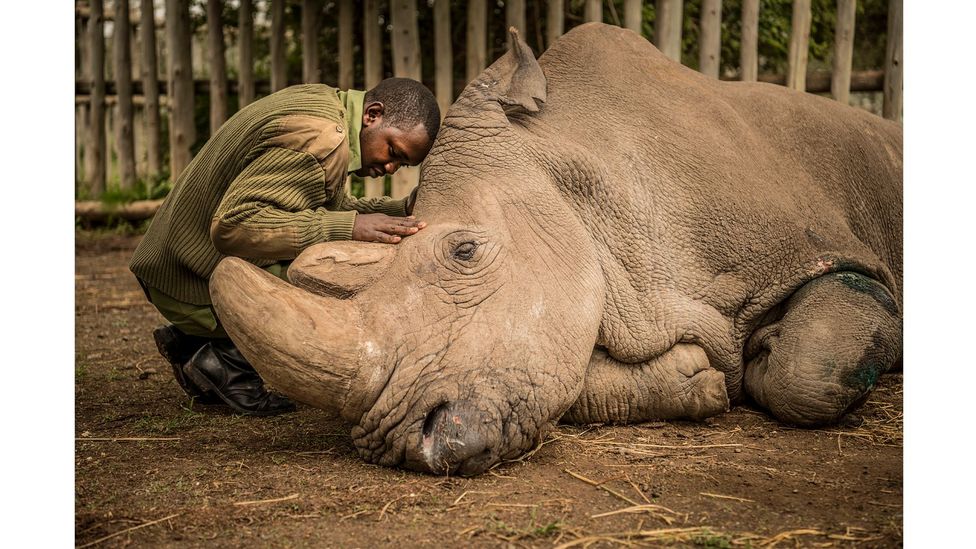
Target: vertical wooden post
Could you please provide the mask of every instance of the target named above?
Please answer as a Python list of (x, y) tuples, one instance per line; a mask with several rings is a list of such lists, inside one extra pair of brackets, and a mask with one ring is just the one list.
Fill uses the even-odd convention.
[(883, 101), (883, 117), (894, 120), (901, 120), (902, 112), (903, 62), (903, 11), (902, 0), (889, 0), (887, 28), (887, 38)]
[(316, 0), (303, 0), (302, 7), (302, 37), (303, 83), (321, 83), (318, 42), (318, 32), (319, 14), (322, 5)]
[(791, 88), (805, 92), (807, 61), (808, 63), (809, 38), (811, 22), (811, 0), (794, 0), (793, 7), (790, 44), (789, 49), (789, 60), (786, 85)]
[[(147, 154), (145, 130), (145, 111), (139, 107), (139, 103), (134, 102), (132, 132), (133, 137), (135, 160), (135, 171), (137, 179), (139, 178), (146, 179), (148, 174), (147, 165)], [(150, 186), (147, 184), (146, 189)]]
[(699, 71), (714, 78), (719, 78), (721, 56), (721, 34), (722, 0), (703, 0), (700, 26), (701, 32), (699, 50)]
[(584, 22), (602, 22), (603, 17), (602, 14), (602, 0), (586, 0), (584, 7)]
[[(392, 42), (393, 70), (395, 76), (410, 78), (418, 81), (422, 79), (418, 20), (416, 13), (416, 0), (392, 0), (391, 4)], [(392, 181), (391, 194), (393, 198), (402, 198), (408, 195), (417, 184), (419, 180), (419, 167), (400, 168), (393, 176)]]
[(133, 125), (132, 83), (129, 7), (129, 0), (115, 0), (116, 15), (113, 28), (113, 53), (115, 69), (118, 110), (117, 133), (116, 137), (120, 176), (119, 183), (120, 189), (127, 190), (133, 188), (136, 181)]
[(271, 92), (279, 91), (287, 86), (287, 77), (285, 53), (285, 37), (284, 28), (285, 0), (271, 0), (270, 16), (271, 22), (270, 50), (271, 78)]
[[(364, 74), (365, 89), (372, 89), (383, 79), (382, 50), (382, 35), (379, 23), (379, 0), (365, 0), (363, 10)], [(365, 177), (364, 182), (364, 197), (369, 198), (384, 196), (384, 178)]]
[(435, 57), (435, 93), (441, 113), (441, 117), (443, 118), (454, 99), (453, 88), (453, 52), (451, 40), (450, 0), (435, 0), (434, 9)]
[(353, 32), (353, 5), (352, 0), (339, 0), (338, 29), (338, 86), (343, 89), (348, 89), (354, 86)]
[(76, 157), (75, 160), (75, 171), (76, 193), (79, 186), (83, 185), (85, 175), (84, 172), (85, 167), (83, 163), (86, 155), (89, 149), (85, 144), (89, 137), (89, 122), (88, 117), (90, 104), (76, 102), (75, 109), (76, 113), (75, 134)]
[(76, 51), (77, 58), (76, 61), (76, 79), (86, 81), (90, 80), (89, 76), (91, 64), (90, 55), (90, 36), (88, 28), (88, 19), (83, 17), (80, 13), (76, 13), (75, 25)]
[(105, 95), (104, 58), (105, 54), (103, 29), (104, 21), (103, 0), (90, 0), (90, 14), (88, 23), (91, 67), (90, 66), (91, 87), (88, 142), (85, 153), (86, 161), (86, 175), (87, 191), (91, 198), (99, 198), (105, 189), (106, 169)]
[(682, 16), (683, 4), (682, 0), (657, 0), (655, 26), (655, 45), (668, 57), (680, 63), (681, 59), (681, 48)]
[(117, 183), (119, 179), (117, 139), (117, 123), (118, 117), (116, 113), (118, 103), (116, 96), (106, 96), (105, 102), (106, 128), (106, 190), (112, 187), (112, 183)]
[(166, 0), (166, 31), (168, 55), (168, 102), (170, 114), (169, 134), (170, 150), (171, 178), (174, 183), (192, 159), (191, 147), (195, 139), (195, 131), (193, 115), (194, 100), (190, 22), (188, 0)]
[(470, 0), (468, 6), (468, 16), (466, 28), (466, 81), (470, 82), (478, 76), (486, 66), (487, 58), (487, 11), (486, 0)]
[(511, 36), (508, 32), (509, 28), (514, 26), (519, 32), (523, 40), (527, 40), (525, 18), (525, 4), (524, 0), (508, 0), (505, 2), (506, 12), (506, 24), (505, 28), (506, 38), (506, 48), (512, 49)]
[[(141, 79), (141, 58), (138, 53), (139, 43), (138, 31), (139, 21), (130, 19), (129, 31), (130, 57), (130, 81)], [(137, 4), (139, 0), (134, 0)]]
[(143, 92), (145, 100), (143, 109), (146, 126), (147, 175), (151, 178), (159, 177), (162, 168), (161, 163), (160, 134), (159, 85), (158, 81), (155, 24), (153, 0), (140, 0), (140, 36), (142, 64), (142, 74)]
[(546, 48), (550, 47), (564, 32), (564, 0), (548, 0), (546, 26)]
[(255, 100), (253, 57), (253, 7), (252, 0), (240, 0), (239, 17), (239, 67), (238, 71), (239, 75), (238, 87), (239, 97), (239, 108), (242, 108)]
[(835, 30), (835, 38), (832, 67), (831, 90), (832, 96), (837, 100), (845, 104), (849, 102), (856, 9), (856, 0), (837, 0), (837, 18)]
[(207, 0), (207, 20), (210, 73), (209, 77), (210, 89), (210, 134), (213, 135), (227, 119), (227, 81), (224, 36), (221, 17), (222, 13), (222, 2), (218, 0)]
[(745, 81), (756, 81), (758, 77), (758, 26), (759, 0), (743, 0), (742, 9), (742, 33), (740, 53), (740, 80)]
[(625, 28), (632, 30), (640, 34), (642, 33), (642, 21), (643, 17), (641, 0), (625, 0), (624, 5), (624, 24)]
[(379, 0), (365, 0), (364, 5), (363, 39), (364, 43), (364, 77), (366, 90), (373, 88), (383, 79), (382, 46), (382, 35), (379, 20)]

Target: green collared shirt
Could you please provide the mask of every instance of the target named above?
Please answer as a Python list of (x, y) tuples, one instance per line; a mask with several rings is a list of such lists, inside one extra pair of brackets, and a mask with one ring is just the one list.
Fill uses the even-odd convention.
[(360, 146), (360, 134), (362, 125), (365, 91), (349, 90), (347, 91), (339, 91), (338, 95), (344, 106), (346, 125), (348, 129), (349, 159), (348, 172), (354, 172), (362, 168), (362, 162)]

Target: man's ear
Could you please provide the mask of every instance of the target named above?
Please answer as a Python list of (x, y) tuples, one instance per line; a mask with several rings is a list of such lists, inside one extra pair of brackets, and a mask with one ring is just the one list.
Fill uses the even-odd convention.
[(383, 103), (379, 102), (373, 102), (364, 106), (363, 117), (363, 126), (366, 127), (376, 124), (382, 123), (382, 118), (385, 111), (385, 107)]

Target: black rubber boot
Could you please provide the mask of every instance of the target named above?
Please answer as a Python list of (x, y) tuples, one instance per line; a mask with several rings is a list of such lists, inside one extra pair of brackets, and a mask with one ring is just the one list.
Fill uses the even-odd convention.
[(225, 403), (213, 393), (199, 387), (191, 381), (187, 379), (183, 372), (183, 367), (198, 350), (210, 340), (208, 338), (193, 336), (184, 333), (171, 324), (157, 327), (153, 332), (153, 337), (159, 352), (171, 365), (177, 382), (187, 395), (197, 403), (207, 405), (221, 405)]
[(211, 392), (238, 413), (245, 415), (266, 416), (296, 411), (295, 405), (284, 396), (270, 392), (265, 387), (262, 379), (229, 339), (215, 339), (206, 344), (184, 365), (183, 370), (188, 379), (198, 386)]

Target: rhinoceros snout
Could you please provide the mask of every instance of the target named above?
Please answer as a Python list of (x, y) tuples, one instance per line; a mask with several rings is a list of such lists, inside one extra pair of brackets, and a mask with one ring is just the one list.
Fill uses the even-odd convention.
[(496, 432), (491, 426), (496, 422), (488, 414), (464, 402), (442, 403), (428, 413), (423, 425), (419, 455), (421, 459), (415, 460), (415, 466), (436, 474), (457, 474), (465, 476), (474, 475), (484, 472), (499, 460), (492, 434)]

